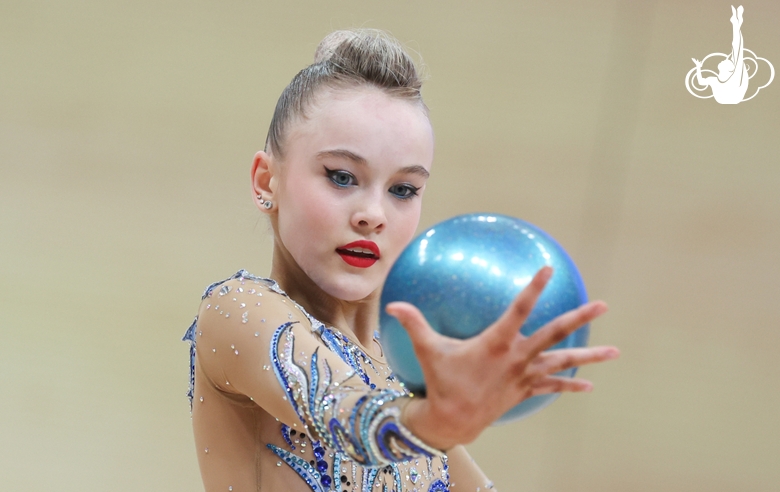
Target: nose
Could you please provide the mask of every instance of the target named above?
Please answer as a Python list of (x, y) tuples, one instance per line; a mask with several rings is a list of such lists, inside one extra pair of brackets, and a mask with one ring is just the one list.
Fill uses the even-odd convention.
[(386, 222), (386, 216), (381, 197), (373, 196), (363, 196), (358, 202), (351, 219), (352, 226), (363, 232), (379, 232), (384, 229)]

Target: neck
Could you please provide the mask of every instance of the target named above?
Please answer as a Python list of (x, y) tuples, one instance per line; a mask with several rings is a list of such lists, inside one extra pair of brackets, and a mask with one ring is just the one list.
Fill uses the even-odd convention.
[(373, 341), (379, 315), (379, 288), (365, 298), (355, 301), (346, 301), (332, 296), (323, 290), (302, 270), (282, 245), (276, 240), (275, 244), (270, 275), (290, 297), (314, 317), (327, 325), (334, 327), (356, 340), (373, 356), (381, 357), (381, 350)]

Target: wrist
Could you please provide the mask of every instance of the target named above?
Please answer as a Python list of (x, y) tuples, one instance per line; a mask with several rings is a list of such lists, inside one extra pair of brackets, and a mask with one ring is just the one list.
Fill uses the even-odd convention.
[(436, 421), (432, 416), (428, 408), (428, 403), (425, 398), (415, 397), (410, 397), (408, 402), (403, 406), (400, 418), (401, 424), (405, 427), (415, 436), (429, 446), (440, 450), (445, 453), (460, 443), (452, 436), (447, 435), (449, 430), (446, 425)]

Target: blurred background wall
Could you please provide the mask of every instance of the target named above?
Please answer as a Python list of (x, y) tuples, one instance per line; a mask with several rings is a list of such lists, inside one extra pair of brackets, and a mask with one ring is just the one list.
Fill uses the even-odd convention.
[[(694, 59), (731, 49), (730, 3), (718, 1), (518, 1), (484, 2), (334, 1), (324, 2), (0, 1), (0, 489), (47, 491), (201, 490), (186, 400), (187, 346), (179, 340), (192, 319), (203, 287), (244, 267), (260, 275), (269, 272), (271, 236), (251, 200), (249, 169), (253, 153), (261, 148), (276, 99), (291, 77), (311, 60), (318, 41), (333, 28), (382, 27), (422, 54), (430, 77), (424, 90), (437, 134), (437, 155), (420, 228), (462, 212), (491, 211), (522, 217), (546, 229), (567, 248), (581, 268), (592, 296), (609, 301), (612, 312), (593, 326), (592, 342), (616, 344), (624, 350), (622, 360), (580, 372), (597, 383), (594, 394), (564, 397), (534, 417), (486, 431), (469, 449), (501, 491), (776, 491), (780, 489), (779, 308), (780, 278), (780, 80), (749, 101), (732, 107), (690, 96), (682, 82)], [(745, 1), (745, 45), (780, 68), (780, 2)]]

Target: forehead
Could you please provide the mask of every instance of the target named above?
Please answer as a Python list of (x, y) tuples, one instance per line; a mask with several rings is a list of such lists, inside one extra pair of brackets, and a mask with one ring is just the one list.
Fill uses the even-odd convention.
[(411, 101), (391, 96), (378, 89), (368, 87), (356, 89), (328, 89), (317, 95), (304, 118), (298, 119), (292, 126), (286, 143), (288, 158), (312, 156), (324, 150), (345, 149), (359, 155), (371, 163), (393, 163), (400, 166), (419, 165), (429, 168), (433, 159), (433, 134), (429, 120), (420, 105)]

